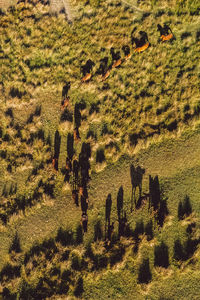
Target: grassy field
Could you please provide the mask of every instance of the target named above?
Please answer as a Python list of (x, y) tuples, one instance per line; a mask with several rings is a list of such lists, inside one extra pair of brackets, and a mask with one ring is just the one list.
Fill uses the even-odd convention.
[[(0, 42), (1, 71), (0, 78), (0, 238), (0, 290), (3, 299), (67, 299), (81, 298), (87, 299), (199, 299), (199, 287), (200, 194), (200, 100), (199, 96), (200, 80), (199, 49), (200, 41), (198, 1), (128, 1), (73, 1), (75, 18), (73, 23), (69, 24), (64, 14), (50, 16), (48, 6), (27, 4), (20, 4), (1, 15)], [(73, 176), (66, 180), (66, 158), (69, 154), (67, 141), (78, 122), (80, 141), (74, 141), (72, 160), (79, 160), (83, 143), (89, 143), (91, 148), (88, 213), (88, 232), (83, 235), (80, 225), (81, 207), (76, 206), (72, 197)], [(158, 211), (148, 208), (148, 199), (144, 199), (141, 206), (131, 212), (132, 190), (130, 171), (131, 166), (143, 168), (144, 173), (142, 179), (142, 195), (149, 193), (149, 176), (158, 176), (161, 202), (166, 204), (164, 223), (160, 226)], [(97, 73), (101, 58), (107, 57), (111, 63), (110, 47), (120, 50), (123, 59), (122, 46), (127, 44), (131, 47), (131, 30), (135, 27), (147, 32), (151, 46), (142, 53), (134, 53), (131, 48), (131, 59), (124, 61), (120, 67), (114, 69), (104, 83)], [(110, 221), (115, 223), (110, 246), (105, 243), (105, 208), (107, 195), (111, 193), (112, 205)], [(118, 216), (117, 203), (120, 187), (123, 192), (123, 213), (126, 212), (128, 230), (118, 239)], [(157, 23), (168, 23), (177, 39), (171, 43), (158, 43)], [(89, 58), (95, 63), (89, 83), (81, 83), (82, 76), (80, 69)], [(62, 90), (66, 80), (71, 82), (68, 107), (61, 111)], [(182, 218), (177, 216), (180, 202), (184, 203), (187, 194), (192, 210)], [(56, 153), (55, 132), (61, 137), (57, 172), (52, 165), (52, 160)], [(164, 267), (159, 259), (159, 251), (168, 260)], [(181, 244), (176, 252), (174, 247), (178, 239)], [(12, 244), (17, 232), (20, 241)], [(146, 226), (152, 222), (152, 234)], [(137, 186), (136, 199), (140, 195)], [(149, 276), (146, 280), (144, 274)]]

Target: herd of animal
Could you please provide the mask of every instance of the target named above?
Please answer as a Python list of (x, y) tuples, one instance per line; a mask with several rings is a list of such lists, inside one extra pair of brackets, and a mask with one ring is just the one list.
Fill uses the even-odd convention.
[[(80, 155), (79, 160), (72, 161), (68, 156), (66, 162), (66, 177), (69, 179), (71, 172), (72, 172), (74, 180), (72, 190), (72, 197), (76, 205), (78, 206), (78, 199), (80, 195), (82, 213), (81, 222), (84, 232), (88, 231), (87, 230), (88, 216), (87, 217), (88, 199), (87, 186), (89, 179), (89, 166), (90, 168), (89, 159), (90, 155), (87, 154), (90, 152), (87, 148), (87, 144), (83, 143), (82, 148)], [(108, 65), (108, 57), (104, 57), (104, 58), (100, 60), (100, 64), (96, 74), (101, 75), (102, 81), (106, 80), (109, 76), (112, 69), (116, 68), (122, 64), (122, 62), (127, 60), (131, 58), (131, 53), (129, 45), (125, 45), (121, 48), (124, 53), (124, 57), (122, 60), (121, 56), (120, 51), (116, 51), (113, 47), (109, 50), (112, 57), (112, 61), (110, 65)], [(147, 33), (141, 30), (137, 36), (137, 37), (132, 35), (135, 33), (135, 28), (131, 34), (131, 40), (132, 48), (135, 44), (134, 52), (138, 53), (146, 50), (150, 45), (148, 38)], [(90, 58), (86, 63), (86, 64), (81, 67), (81, 71), (83, 75), (81, 82), (89, 82), (92, 76), (92, 70), (95, 64)], [(174, 36), (169, 26), (165, 25), (163, 27), (158, 23), (157, 28), (160, 33), (160, 41), (163, 42), (168, 41), (174, 39)], [(62, 95), (61, 110), (65, 110), (69, 105), (70, 99), (68, 95), (68, 92), (71, 86), (71, 82), (66, 82), (64, 86), (62, 91)], [(76, 123), (73, 134), (73, 140), (77, 141), (80, 140), (79, 131), (79, 127)], [(53, 161), (52, 161), (54, 169), (58, 171), (58, 158), (54, 156)], [(79, 178), (79, 169), (81, 176), (81, 184), (78, 184)], [(73, 116), (77, 115), (77, 111)]]
[[(112, 58), (112, 61), (110, 65), (108, 63), (108, 57), (104, 57), (104, 58), (100, 60), (100, 64), (98, 69), (95, 74), (100, 75), (101, 75), (101, 80), (104, 81), (108, 78), (112, 70), (113, 69), (118, 67), (125, 61), (126, 61), (131, 58), (131, 51), (129, 45), (125, 45), (121, 48), (124, 54), (124, 58), (122, 60), (121, 56), (120, 51), (116, 51), (113, 47), (110, 49), (110, 53)], [(136, 36), (135, 33), (136, 29), (135, 27), (132, 31), (131, 36), (131, 41), (132, 49), (134, 46), (134, 51), (135, 53), (139, 53), (144, 51), (150, 46), (150, 42), (149, 42), (147, 33), (143, 31), (140, 31)], [(89, 82), (92, 77), (92, 71), (95, 64), (90, 58), (85, 64), (86, 65), (81, 66), (82, 79), (81, 80), (82, 83), (87, 82)], [(168, 25), (161, 26), (160, 24), (157, 25), (157, 29), (160, 33), (160, 38), (158, 39), (162, 42), (170, 41), (174, 39), (175, 38), (172, 32), (172, 31)]]

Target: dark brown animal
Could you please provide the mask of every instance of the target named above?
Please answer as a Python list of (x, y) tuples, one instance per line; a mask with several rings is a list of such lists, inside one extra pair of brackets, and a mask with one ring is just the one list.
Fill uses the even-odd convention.
[[(147, 33), (143, 31), (140, 31), (139, 33), (134, 36), (131, 36), (131, 40), (132, 46), (135, 45), (134, 53), (135, 52), (142, 52), (147, 49), (150, 46), (150, 42), (149, 44)], [(136, 30), (133, 30), (132, 33), (133, 35), (133, 32)]]
[(53, 158), (52, 161), (52, 163), (54, 170), (58, 171), (58, 159), (57, 158)]
[(173, 33), (172, 32), (172, 31), (169, 26), (165, 24), (163, 27), (159, 24), (157, 25), (157, 29), (160, 33), (160, 39), (162, 42), (172, 40), (174, 37)]
[(67, 107), (69, 105), (69, 101), (70, 99), (68, 95), (67, 97), (62, 100), (61, 105), (61, 110), (64, 110), (66, 106)]
[(77, 127), (75, 129), (74, 127), (73, 136), (74, 134), (74, 139), (75, 141), (79, 141), (80, 139), (79, 131)]

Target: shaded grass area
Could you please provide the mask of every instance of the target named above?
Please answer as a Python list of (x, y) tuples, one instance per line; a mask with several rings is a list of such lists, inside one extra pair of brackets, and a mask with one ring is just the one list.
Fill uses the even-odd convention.
[[(178, 266), (173, 259), (174, 251), (174, 242), (178, 237), (184, 245), (187, 239), (186, 227), (194, 221), (199, 229), (199, 207), (198, 203), (199, 195), (199, 176), (200, 168), (198, 158), (195, 162), (196, 153), (192, 151), (190, 158), (194, 165), (187, 168), (183, 163), (185, 158), (187, 158), (187, 154), (184, 149), (189, 143), (192, 150), (196, 146), (200, 135), (198, 130), (195, 132), (189, 132), (182, 136), (176, 140), (166, 140), (156, 146), (152, 145), (148, 150), (143, 150), (134, 158), (124, 157), (116, 164), (106, 168), (103, 172), (92, 176), (90, 184), (90, 201), (88, 213), (89, 217), (89, 225), (88, 232), (84, 237), (84, 245), (90, 243), (94, 237), (94, 225), (98, 219), (104, 225), (105, 211), (105, 204), (106, 196), (104, 191), (111, 193), (113, 202), (111, 213), (111, 220), (115, 222), (114, 229), (117, 235), (117, 194), (120, 186), (123, 185), (124, 189), (124, 209), (127, 213), (128, 222), (131, 228), (135, 229), (136, 223), (143, 221), (145, 226), (149, 220), (150, 216), (147, 209), (147, 203), (140, 209), (130, 213), (131, 178), (129, 174), (131, 163), (138, 164), (143, 163), (142, 165), (146, 170), (143, 186), (144, 191), (148, 191), (148, 174), (158, 174), (167, 202), (169, 213), (165, 221), (162, 229), (155, 226), (153, 232), (154, 237), (152, 241), (147, 242), (142, 233), (137, 254), (133, 252), (134, 243), (131, 239), (122, 239), (121, 243), (125, 245), (126, 249), (126, 253), (124, 259), (119, 263), (111, 268), (102, 269), (102, 272), (97, 271), (95, 281), (84, 270), (83, 275), (84, 298), (89, 299), (108, 297), (115, 298), (124, 298), (131, 299), (134, 292), (134, 298), (145, 299), (145, 295), (149, 297), (158, 297), (154, 299), (159, 299), (164, 288), (168, 297), (187, 297), (191, 291), (192, 286), (196, 281), (198, 276), (197, 263), (198, 251), (190, 262), (187, 261)], [(40, 208), (32, 210), (32, 214), (7, 226), (6, 231), (8, 230), (10, 236), (14, 236), (16, 230), (18, 231), (22, 247), (23, 253), (29, 250), (34, 241), (40, 241), (40, 243), (48, 236), (50, 237), (55, 236), (57, 231), (61, 224), (65, 228), (75, 228), (79, 219), (79, 210), (74, 207), (71, 199), (66, 192), (65, 197), (56, 199), (53, 205), (49, 207), (44, 205)], [(154, 266), (154, 246), (159, 245), (163, 240), (169, 248), (169, 268), (165, 271)], [(138, 285), (138, 267), (141, 263), (141, 258), (150, 257), (150, 269), (152, 273), (152, 282), (147, 285)], [(192, 215), (184, 221), (178, 221), (177, 210), (179, 201), (183, 199), (186, 193), (189, 195), (193, 211)], [(1, 240), (4, 241), (1, 253), (4, 256), (2, 262), (8, 257), (7, 251), (10, 246), (11, 239), (6, 232), (1, 234)], [(193, 270), (192, 283), (187, 283), (185, 290), (181, 289), (186, 280), (187, 276), (191, 266)], [(173, 162), (174, 156), (173, 149), (175, 149), (178, 158), (176, 167), (169, 161)], [(167, 148), (168, 163), (164, 160), (160, 159), (161, 155), (165, 156)], [(94, 249), (98, 252), (102, 246), (97, 243), (97, 245), (93, 244)], [(160, 169), (155, 163), (157, 156), (160, 160)], [(166, 282), (170, 282), (171, 288), (169, 291)], [(197, 288), (192, 295), (197, 296)], [(56, 255), (55, 259), (59, 264), (59, 259)], [(72, 288), (70, 293), (74, 293)], [(70, 217), (73, 213), (73, 219)]]

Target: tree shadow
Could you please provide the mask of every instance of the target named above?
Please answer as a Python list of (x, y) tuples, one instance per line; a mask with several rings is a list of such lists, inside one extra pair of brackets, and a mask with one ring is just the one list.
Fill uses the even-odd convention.
[(152, 278), (152, 275), (150, 269), (149, 263), (149, 259), (143, 259), (143, 260), (140, 266), (139, 265), (138, 278), (138, 282), (141, 283), (142, 283), (146, 284), (150, 282)]
[(158, 176), (154, 176), (156, 177), (154, 179), (150, 174), (149, 177), (149, 210), (152, 206), (155, 212), (158, 208), (160, 203), (161, 195), (160, 186)]
[(180, 240), (181, 239), (177, 239), (176, 241), (175, 239), (174, 246), (174, 252), (173, 256), (175, 260), (180, 261), (184, 260), (184, 252), (182, 244)]
[(71, 112), (66, 108), (65, 108), (61, 115), (60, 120), (60, 122), (66, 122), (64, 121), (72, 122), (73, 121), (73, 117)]
[(71, 84), (69, 81), (67, 82), (65, 82), (65, 84), (62, 89), (62, 98), (64, 99), (68, 96), (68, 92), (70, 88)]
[(60, 137), (60, 135), (58, 131), (59, 130), (56, 130), (54, 138), (54, 152), (53, 161), (53, 165), (56, 171), (57, 169), (58, 171), (58, 161), (60, 153), (61, 135)]
[(180, 220), (184, 219), (184, 218), (189, 216), (192, 212), (192, 208), (189, 196), (187, 195), (186, 195), (183, 202), (181, 201), (179, 202), (178, 207), (178, 219)]
[(144, 230), (147, 237), (147, 241), (149, 241), (153, 239), (153, 223), (151, 219), (146, 225)]
[(166, 268), (169, 266), (169, 254), (168, 247), (162, 240), (162, 243), (154, 248), (154, 266), (158, 266)]
[(165, 218), (169, 213), (167, 206), (167, 201), (165, 200), (161, 200), (159, 206), (159, 207), (157, 215), (157, 219), (158, 225), (162, 227), (164, 223)]
[(101, 225), (101, 221), (99, 219), (94, 226), (94, 240), (95, 242), (101, 240), (103, 236), (103, 234)]

